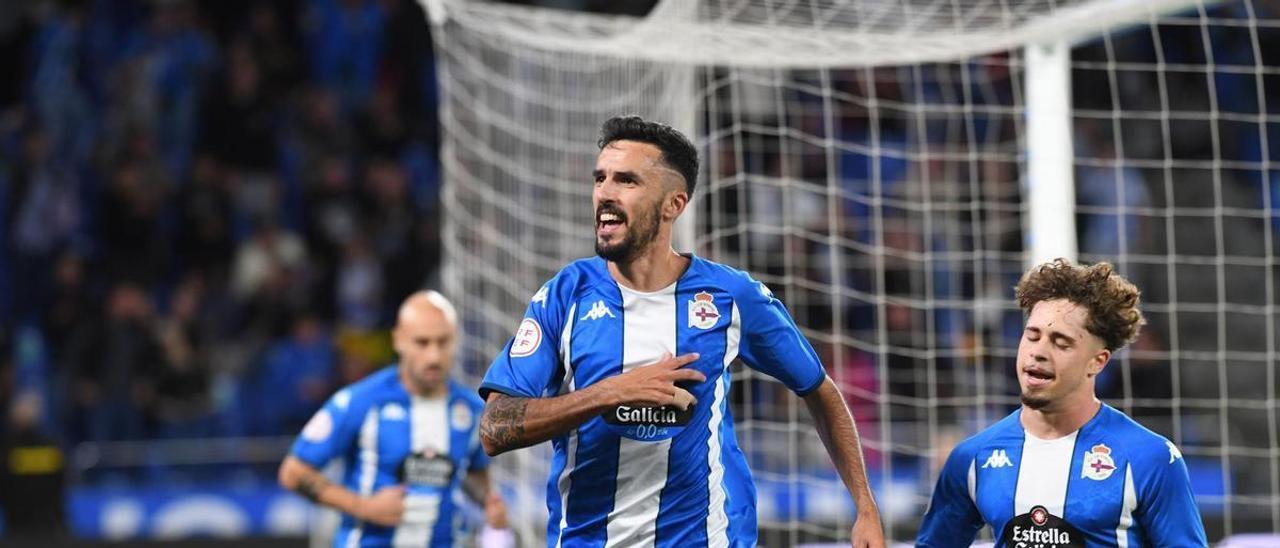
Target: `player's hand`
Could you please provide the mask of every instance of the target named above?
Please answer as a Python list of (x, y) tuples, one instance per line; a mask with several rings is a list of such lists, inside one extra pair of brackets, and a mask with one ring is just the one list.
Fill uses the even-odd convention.
[(865, 515), (859, 515), (855, 522), (851, 532), (853, 548), (882, 548), (886, 546), (884, 538), (884, 535), (878, 514), (869, 514)]
[(500, 495), (495, 490), (491, 490), (486, 499), (484, 505), (486, 524), (493, 529), (507, 529), (508, 525), (507, 509), (504, 501)]
[(656, 362), (635, 368), (625, 373), (607, 379), (600, 382), (615, 394), (615, 398), (619, 403), (660, 406), (672, 405), (683, 410), (695, 404), (697, 400), (688, 391), (675, 385), (679, 381), (702, 382), (707, 379), (700, 371), (684, 367), (698, 359), (697, 352), (674, 357), (669, 353), (664, 353), (660, 359)]
[(359, 518), (365, 521), (384, 526), (396, 526), (401, 520), (404, 509), (404, 502), (405, 486), (398, 485), (382, 488), (371, 496), (361, 499)]

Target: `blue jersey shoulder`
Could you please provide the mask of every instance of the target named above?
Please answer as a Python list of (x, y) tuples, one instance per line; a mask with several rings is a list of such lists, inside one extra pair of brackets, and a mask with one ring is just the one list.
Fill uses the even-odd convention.
[(774, 298), (770, 289), (761, 282), (753, 277), (747, 272), (721, 263), (694, 257), (695, 268), (700, 268), (708, 278), (716, 281), (738, 301), (763, 300), (767, 301)]
[(1172, 461), (1173, 454), (1182, 457), (1172, 442), (1163, 436), (1147, 428), (1124, 413), (1108, 405), (1104, 404), (1101, 411), (1106, 414), (1105, 430), (1109, 433), (1123, 439), (1129, 450), (1133, 452), (1139, 462), (1149, 462)]
[(339, 405), (345, 408), (349, 405), (364, 406), (384, 399), (393, 394), (399, 382), (398, 369), (398, 364), (390, 364), (337, 391), (332, 399)]
[(953, 455), (962, 455), (968, 460), (974, 459), (981, 448), (998, 437), (1005, 436), (1022, 436), (1022, 430), (1020, 422), (1020, 410), (1016, 410), (1002, 419), (957, 444), (953, 451)]
[(574, 260), (568, 264), (542, 286), (534, 296), (531, 302), (564, 306), (573, 301), (582, 290), (607, 281), (611, 281), (604, 260), (598, 257), (590, 257)]

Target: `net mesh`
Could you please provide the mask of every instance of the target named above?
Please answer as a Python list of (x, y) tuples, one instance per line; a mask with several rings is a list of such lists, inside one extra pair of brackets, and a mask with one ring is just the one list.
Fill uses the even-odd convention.
[[(447, 292), (462, 306), (464, 372), (475, 382), (512, 333), (532, 293), (569, 260), (591, 254), (590, 179), (600, 122), (628, 112), (670, 123), (697, 138), (704, 165), (697, 194), (678, 236), (679, 248), (753, 272), (783, 299), (847, 396), (861, 430), (872, 480), (891, 537), (912, 539), (941, 461), (955, 443), (1009, 412), (1018, 402), (1012, 366), (1022, 319), (1011, 298), (1030, 242), (1040, 230), (1075, 230), (1082, 261), (1109, 260), (1141, 287), (1150, 325), (1135, 346), (1118, 354), (1097, 385), (1103, 399), (1175, 441), (1184, 450), (1211, 541), (1238, 532), (1280, 530), (1280, 451), (1276, 390), (1275, 253), (1277, 176), (1269, 163), (1280, 136), (1280, 12), (1266, 3), (875, 1), (708, 0), (662, 3), (646, 18), (608, 17), (485, 3), (426, 2), (435, 22), (443, 100)], [(853, 509), (799, 401), (770, 379), (738, 368), (731, 397), (739, 437), (757, 478), (762, 545), (847, 539)], [(1076, 227), (1035, 226), (1027, 221), (1024, 44), (1064, 40), (1074, 43), (1071, 60)], [(544, 535), (547, 446), (499, 458), (498, 480), (512, 488), (514, 519), (531, 545)]]

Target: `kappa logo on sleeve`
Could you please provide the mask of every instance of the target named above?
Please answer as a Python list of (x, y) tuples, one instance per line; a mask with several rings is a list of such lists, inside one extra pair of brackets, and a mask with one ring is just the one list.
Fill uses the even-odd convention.
[(1169, 464), (1172, 464), (1175, 460), (1184, 458), (1179, 449), (1170, 441), (1166, 440), (1166, 442), (1170, 455)]
[(509, 352), (509, 356), (513, 358), (526, 357), (533, 354), (540, 346), (543, 337), (541, 328), (537, 321), (532, 318), (525, 318), (519, 326)]
[(540, 303), (544, 309), (548, 298), (549, 290), (549, 286), (544, 285), (533, 295), (531, 299), (531, 303)]

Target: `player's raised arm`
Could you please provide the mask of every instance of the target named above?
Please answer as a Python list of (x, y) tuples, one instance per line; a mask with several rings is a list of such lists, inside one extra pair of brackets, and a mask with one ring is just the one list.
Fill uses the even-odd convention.
[(832, 380), (828, 376), (818, 388), (804, 397), (816, 429), (835, 467), (854, 500), (857, 508), (857, 516), (852, 532), (853, 547), (884, 546), (884, 537), (877, 506), (870, 490), (859, 437), (854, 420), (845, 403), (843, 396)]
[(660, 406), (673, 405), (683, 410), (696, 403), (690, 393), (674, 384), (683, 381), (703, 382), (706, 376), (696, 370), (683, 368), (698, 359), (697, 353), (672, 357), (668, 355), (651, 365), (638, 367), (626, 373), (610, 377), (583, 389), (559, 396), (546, 398), (512, 396), (495, 390), (489, 392), (480, 426), (480, 437), (486, 453), (491, 456), (542, 442), (564, 433), (611, 408), (623, 404), (634, 404)]

